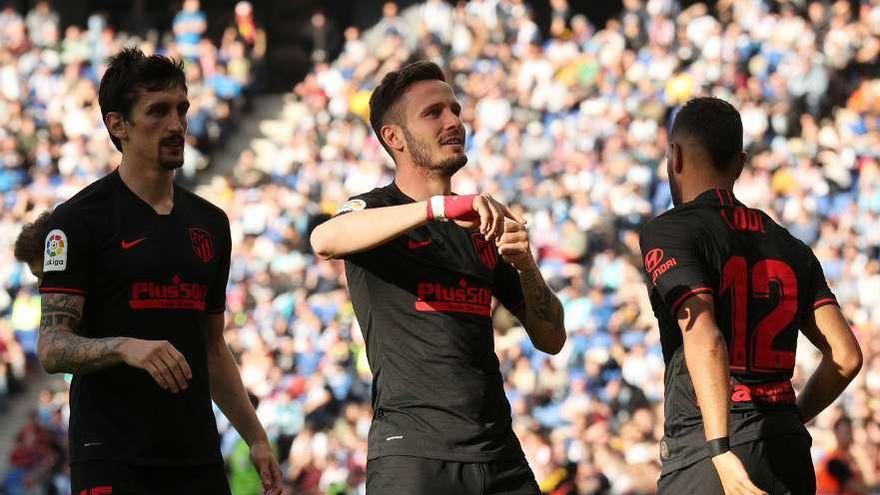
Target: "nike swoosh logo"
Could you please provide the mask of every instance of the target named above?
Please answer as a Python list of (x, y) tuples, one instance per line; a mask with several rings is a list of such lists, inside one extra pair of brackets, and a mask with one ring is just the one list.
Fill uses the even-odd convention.
[(409, 240), (408, 243), (408, 248), (412, 250), (415, 249), (421, 248), (429, 245), (432, 244), (432, 239), (428, 239), (424, 241), (417, 241)]
[(145, 237), (140, 238), (132, 241), (127, 241), (123, 240), (121, 241), (121, 245), (122, 249), (126, 250), (132, 248), (147, 239), (146, 235)]

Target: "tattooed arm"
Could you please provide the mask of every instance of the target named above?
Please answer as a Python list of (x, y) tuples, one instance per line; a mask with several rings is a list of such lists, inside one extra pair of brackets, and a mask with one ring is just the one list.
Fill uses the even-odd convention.
[(191, 378), (192, 373), (185, 358), (167, 341), (137, 339), (125, 337), (91, 338), (79, 336), (74, 332), (81, 320), (85, 301), (84, 296), (56, 293), (43, 293), (41, 299), (42, 314), (38, 347), (38, 357), (45, 370), (50, 373), (88, 373), (121, 363), (146, 370), (161, 387), (174, 393), (187, 388), (187, 381)]
[(52, 293), (44, 293), (41, 298), (42, 313), (38, 346), (38, 356), (45, 370), (50, 373), (86, 373), (122, 362), (119, 348), (125, 338), (119, 337), (96, 339), (83, 337), (75, 334), (75, 330), (78, 326), (82, 316), (85, 298), (79, 295)]
[(561, 350), (566, 340), (566, 334), (564, 326), (563, 309), (561, 303), (545, 282), (538, 268), (534, 266), (519, 273), (525, 301), (524, 307), (516, 313), (517, 318), (522, 322), (536, 348), (544, 352), (555, 354)]
[(562, 304), (545, 282), (532, 256), (529, 246), (528, 235), (523, 225), (516, 222), (506, 221), (504, 234), (496, 241), (499, 254), (518, 270), (525, 302), (524, 307), (515, 313), (523, 325), (537, 349), (554, 355), (561, 350), (566, 340)]

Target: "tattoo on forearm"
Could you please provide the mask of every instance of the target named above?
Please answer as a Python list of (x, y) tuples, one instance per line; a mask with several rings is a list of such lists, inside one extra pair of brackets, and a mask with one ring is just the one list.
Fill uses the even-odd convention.
[(120, 337), (115, 337), (96, 339), (76, 335), (75, 331), (82, 317), (84, 297), (64, 294), (43, 294), (42, 299), (42, 314), (40, 328), (39, 344), (44, 367), (51, 372), (86, 373), (100, 369), (119, 362), (116, 351), (124, 339)]
[(526, 306), (527, 313), (547, 324), (561, 325), (563, 318), (563, 312), (561, 304), (557, 297), (553, 294), (538, 272), (534, 271), (525, 271), (520, 274), (521, 281), (526, 297), (529, 302)]

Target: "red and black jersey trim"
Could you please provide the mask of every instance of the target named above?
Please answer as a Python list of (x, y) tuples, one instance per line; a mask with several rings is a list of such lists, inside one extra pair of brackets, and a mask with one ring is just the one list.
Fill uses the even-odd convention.
[(836, 298), (830, 297), (825, 297), (827, 298), (822, 298), (815, 301), (813, 305), (814, 310), (820, 307), (831, 304), (839, 306), (839, 304)]
[(722, 206), (734, 206), (735, 202), (734, 198), (730, 190), (724, 189), (714, 188), (715, 192)]
[(79, 289), (74, 288), (60, 287), (40, 287), (40, 293), (66, 293), (80, 295), (86, 295), (87, 291)]
[(675, 315), (682, 304), (691, 297), (703, 293), (714, 293), (714, 290), (712, 288), (705, 286), (699, 286), (691, 289), (679, 296), (671, 306), (671, 310), (674, 317)]

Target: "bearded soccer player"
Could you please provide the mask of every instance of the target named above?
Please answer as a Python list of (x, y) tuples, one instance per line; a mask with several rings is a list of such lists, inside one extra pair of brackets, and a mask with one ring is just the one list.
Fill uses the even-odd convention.
[(111, 58), (99, 90), (99, 103), (110, 137), (123, 156), (118, 168), (54, 209), (45, 243), (39, 358), (48, 373), (72, 373), (70, 435), (72, 494), (229, 494), (212, 407), (212, 398), (251, 447), (251, 458), (261, 474), (266, 493), (281, 494), (280, 471), (270, 444), (243, 387), (236, 364), (223, 336), (226, 286), (231, 256), (230, 226), (224, 211), (173, 183), (175, 170), (182, 165), (188, 99), (182, 65), (160, 55), (146, 56), (137, 49), (127, 49)]
[(531, 254), (524, 221), (487, 194), (458, 196), (451, 191), (451, 176), (465, 164), (465, 131), (460, 116), (461, 107), (439, 66), (429, 62), (415, 62), (387, 75), (370, 97), (371, 125), (396, 164), (394, 182), (350, 199), (335, 217), (315, 228), (310, 242), (321, 259), (343, 258), (355, 312), (364, 334), (373, 380), (374, 418), (368, 439), (367, 492), (372, 495), (477, 494), (539, 494), (539, 489), (512, 429), (510, 407), (505, 397), (498, 361), (494, 351), (491, 315), (493, 297), (519, 317), (536, 348), (555, 355), (566, 341), (561, 304), (544, 281)]
[[(662, 468), (658, 491), (664, 494), (807, 494), (815, 492), (816, 482), (810, 455), (811, 438), (803, 425), (836, 399), (861, 368), (861, 351), (828, 286), (821, 267), (811, 250), (763, 212), (741, 203), (731, 192), (748, 156), (742, 150), (743, 136), (740, 115), (730, 104), (715, 98), (694, 98), (677, 113), (670, 135), (666, 161), (674, 208), (644, 225), (640, 240), (654, 314), (658, 318), (665, 363), (665, 434), (661, 446)], [(799, 330), (823, 353), (821, 362), (797, 398), (791, 384)]]

